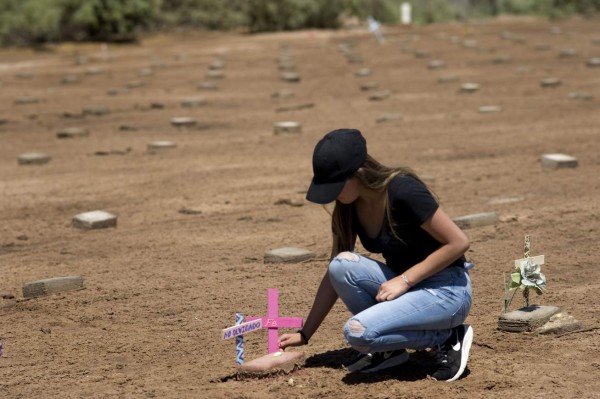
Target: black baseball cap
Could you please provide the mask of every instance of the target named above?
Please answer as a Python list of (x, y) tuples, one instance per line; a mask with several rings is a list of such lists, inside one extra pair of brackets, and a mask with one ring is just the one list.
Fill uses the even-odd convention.
[(313, 171), (314, 175), (306, 196), (307, 200), (320, 204), (326, 204), (332, 202), (338, 197), (344, 186), (347, 179), (355, 173), (366, 161), (367, 153), (366, 141), (358, 129), (337, 129), (326, 134), (316, 145), (313, 154)]

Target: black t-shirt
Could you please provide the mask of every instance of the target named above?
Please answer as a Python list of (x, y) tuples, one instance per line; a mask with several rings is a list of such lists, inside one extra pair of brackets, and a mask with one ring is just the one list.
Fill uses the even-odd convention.
[[(378, 236), (370, 239), (359, 222), (355, 208), (353, 205), (353, 231), (358, 235), (364, 248), (373, 253), (381, 253), (385, 259), (388, 266), (399, 275), (409, 268), (423, 260), (442, 245), (439, 242), (420, 227), (424, 223), (431, 217), (440, 206), (425, 185), (410, 176), (397, 176), (390, 183), (388, 187), (388, 202), (393, 220), (393, 225), (397, 238), (391, 233), (387, 213), (384, 217), (383, 224)], [(461, 257), (452, 264), (461, 267), (465, 259)]]

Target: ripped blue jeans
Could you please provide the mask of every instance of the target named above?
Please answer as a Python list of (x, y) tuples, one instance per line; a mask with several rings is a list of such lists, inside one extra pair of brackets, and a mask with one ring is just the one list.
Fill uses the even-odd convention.
[(344, 326), (344, 335), (348, 343), (357, 350), (364, 353), (387, 351), (408, 348), (419, 350), (434, 347), (442, 344), (449, 338), (452, 328), (462, 324), (468, 315), (472, 301), (472, 290), (468, 271), (461, 267), (449, 267), (415, 285), (406, 293), (391, 301), (377, 302), (375, 298), (380, 285), (396, 276), (394, 272), (382, 262), (354, 253), (345, 252), (340, 254), (331, 261), (328, 271), (330, 280), (336, 292), (353, 315)]

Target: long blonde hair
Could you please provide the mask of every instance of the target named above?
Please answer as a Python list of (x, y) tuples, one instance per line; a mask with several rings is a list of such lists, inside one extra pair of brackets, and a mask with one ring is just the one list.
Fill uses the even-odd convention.
[[(397, 176), (411, 176), (426, 186), (425, 184), (412, 169), (403, 166), (399, 167), (388, 167), (380, 163), (371, 156), (367, 154), (366, 160), (361, 168), (361, 172), (357, 171), (352, 177), (357, 178), (362, 185), (368, 189), (378, 192), (386, 192), (391, 181)], [(353, 220), (352, 204), (346, 204), (336, 201), (332, 216), (332, 227), (333, 233), (337, 238), (337, 253), (353, 250), (356, 238), (352, 228)], [(394, 222), (392, 217), (389, 203), (386, 201), (386, 211), (388, 223), (393, 235), (396, 236), (394, 232)]]

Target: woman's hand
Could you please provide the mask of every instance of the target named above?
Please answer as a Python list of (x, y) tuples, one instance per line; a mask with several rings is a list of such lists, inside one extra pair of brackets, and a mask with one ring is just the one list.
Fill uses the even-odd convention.
[(381, 284), (375, 299), (379, 302), (390, 301), (399, 297), (408, 291), (410, 288), (407, 284), (402, 278), (398, 276)]
[(283, 334), (279, 339), (278, 344), (279, 342), (279, 348), (284, 351), (286, 347), (301, 346), (306, 344), (303, 339), (300, 333), (293, 333), (291, 334)]

